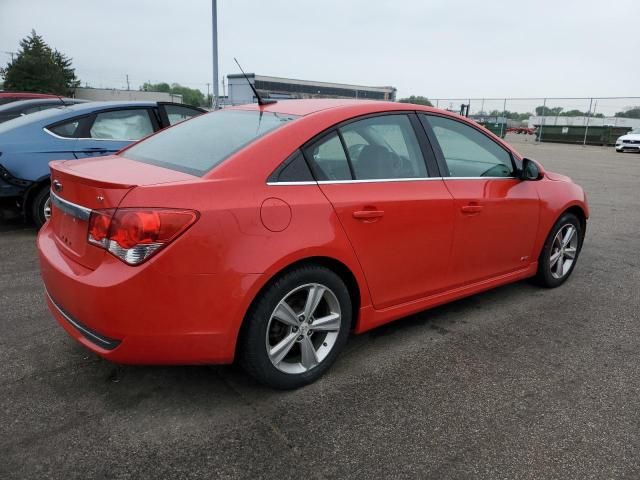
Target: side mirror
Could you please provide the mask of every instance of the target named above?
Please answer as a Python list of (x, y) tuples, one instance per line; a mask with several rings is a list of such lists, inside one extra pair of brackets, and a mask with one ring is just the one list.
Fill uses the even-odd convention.
[(534, 181), (542, 179), (544, 176), (544, 170), (540, 164), (535, 161), (528, 158), (523, 158), (522, 164), (523, 164), (520, 176), (521, 179), (524, 180)]

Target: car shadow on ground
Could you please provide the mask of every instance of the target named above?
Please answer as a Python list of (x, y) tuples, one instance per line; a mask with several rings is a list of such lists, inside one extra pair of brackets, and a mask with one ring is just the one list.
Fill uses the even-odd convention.
[[(69, 356), (72, 366), (80, 369), (79, 375), (87, 374), (88, 387), (93, 381), (96, 388), (103, 391), (116, 408), (130, 406), (147, 398), (165, 394), (168, 390), (172, 391), (171, 397), (184, 396), (183, 400), (191, 402), (201, 394), (204, 398), (214, 392), (218, 395), (244, 393), (258, 393), (262, 396), (279, 395), (280, 393), (258, 384), (237, 365), (209, 366), (133, 366), (113, 364), (90, 352), (67, 336), (61, 328), (57, 334), (66, 338), (59, 345), (64, 345), (56, 356)], [(497, 302), (519, 303), (528, 297), (542, 295), (542, 291), (525, 280), (468, 297), (397, 320), (360, 335), (352, 335), (338, 361), (338, 365), (348, 361), (348, 368), (357, 372), (366, 367), (364, 363), (370, 361), (370, 354), (402, 346), (410, 335), (421, 335), (427, 340), (430, 336), (444, 337), (466, 326), (475, 313), (494, 307)], [(34, 238), (37, 232), (33, 226), (19, 219), (0, 220), (0, 233), (32, 230)], [(332, 369), (321, 381), (331, 381)]]
[[(97, 357), (95, 362), (90, 362), (89, 369), (97, 369), (113, 395), (109, 395), (114, 408), (130, 407), (149, 397), (166, 396), (168, 403), (185, 401), (191, 403), (202, 401), (204, 406), (210, 406), (210, 395), (215, 395), (216, 399), (224, 403), (236, 401), (238, 397), (263, 399), (276, 398), (290, 393), (273, 390), (257, 383), (236, 364), (217, 366), (130, 366), (113, 364)], [(348, 344), (335, 365), (356, 373), (366, 368), (372, 357), (382, 352), (404, 347), (407, 339), (419, 334), (427, 342), (429, 337), (436, 336), (447, 341), (444, 337), (460, 329), (465, 329), (474, 313), (491, 308), (496, 301), (519, 302), (541, 290), (526, 281), (522, 281), (463, 299), (403, 318), (360, 335), (351, 335)], [(339, 382), (338, 378), (332, 378), (332, 368), (319, 382)], [(80, 345), (74, 344), (73, 349), (84, 349)], [(155, 402), (163, 402), (158, 397)]]

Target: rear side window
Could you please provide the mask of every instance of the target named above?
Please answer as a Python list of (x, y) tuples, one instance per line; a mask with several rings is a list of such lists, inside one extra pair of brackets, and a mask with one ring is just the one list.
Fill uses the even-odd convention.
[(195, 116), (201, 115), (203, 112), (195, 109), (183, 106), (175, 105), (164, 105), (164, 106), (168, 119), (170, 125), (174, 125)]
[(160, 166), (200, 176), (219, 164), (235, 152), (264, 135), (297, 118), (297, 116), (268, 112), (233, 110), (229, 109), (202, 115), (188, 122), (180, 123), (171, 128), (164, 130), (124, 151), (121, 156), (130, 159)]
[(48, 130), (58, 136), (68, 138), (77, 138), (79, 135), (80, 127), (82, 119), (76, 118), (56, 125), (47, 127)]
[(302, 152), (299, 150), (293, 154), (278, 167), (268, 179), (268, 183), (297, 182), (306, 182), (315, 181), (304, 158)]
[(340, 129), (357, 180), (385, 179), (422, 178), (428, 177), (426, 166), (419, 144), (409, 118), (405, 115), (383, 115), (350, 123)]
[(346, 180), (351, 180), (352, 178), (347, 158), (340, 139), (336, 133), (331, 133), (305, 149), (305, 154), (312, 162), (317, 179), (321, 181)]
[(94, 122), (90, 129), (90, 137), (96, 139), (123, 140), (138, 140), (150, 134), (154, 131), (148, 109), (128, 109), (126, 110), (110, 111), (97, 114)]

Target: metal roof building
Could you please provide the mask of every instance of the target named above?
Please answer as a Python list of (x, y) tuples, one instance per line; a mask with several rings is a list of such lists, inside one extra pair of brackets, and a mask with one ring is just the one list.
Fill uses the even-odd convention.
[[(246, 76), (264, 98), (285, 99), (316, 98), (350, 98), (395, 101), (396, 88), (389, 86), (378, 87), (332, 83), (303, 80), (266, 76), (250, 73)], [(233, 105), (247, 103), (252, 103), (257, 101), (243, 74), (228, 74), (227, 78), (228, 82), (228, 103)]]

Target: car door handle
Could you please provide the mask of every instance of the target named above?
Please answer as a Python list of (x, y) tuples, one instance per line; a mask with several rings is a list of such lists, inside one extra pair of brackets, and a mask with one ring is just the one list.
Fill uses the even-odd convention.
[(360, 211), (354, 211), (352, 216), (356, 219), (366, 220), (370, 219), (374, 219), (382, 217), (384, 215), (384, 211), (378, 210), (364, 210)]
[(478, 205), (470, 204), (471, 205), (466, 205), (461, 207), (461, 211), (466, 214), (474, 214), (479, 213), (482, 211), (483, 207), (482, 205)]

